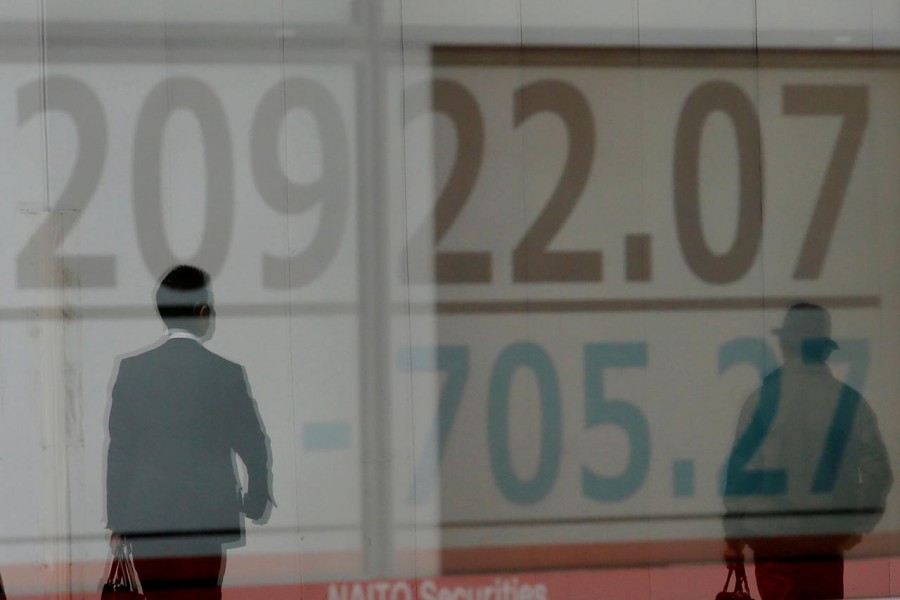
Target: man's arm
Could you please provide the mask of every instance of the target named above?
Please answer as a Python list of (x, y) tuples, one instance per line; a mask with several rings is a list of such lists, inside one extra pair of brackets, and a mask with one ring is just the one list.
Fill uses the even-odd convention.
[(863, 510), (872, 512), (861, 517), (863, 531), (870, 531), (880, 519), (885, 507), (886, 498), (893, 481), (891, 465), (877, 422), (877, 418), (868, 403), (863, 401), (860, 407), (857, 424), (857, 433), (860, 445), (859, 480), (859, 507)]
[(236, 376), (240, 379), (233, 388), (240, 391), (235, 400), (234, 415), (234, 449), (247, 468), (248, 478), (248, 489), (244, 499), (244, 513), (253, 520), (261, 520), (267, 515), (270, 505), (274, 505), (271, 488), (272, 479), (270, 442), (258, 412), (257, 405), (250, 392), (248, 380), (242, 367), (238, 367)]

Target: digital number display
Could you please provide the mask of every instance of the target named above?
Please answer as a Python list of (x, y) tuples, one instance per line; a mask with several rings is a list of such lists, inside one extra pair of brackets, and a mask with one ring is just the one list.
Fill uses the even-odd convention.
[[(150, 274), (163, 272), (176, 261), (203, 264), (214, 275), (222, 270), (234, 234), (235, 192), (234, 144), (223, 102), (210, 85), (195, 77), (181, 76), (161, 80), (146, 94), (135, 127), (132, 178), (135, 230), (144, 263)], [(320, 225), (308, 248), (289, 259), (262, 255), (262, 286), (275, 289), (285, 287), (281, 273), (288, 267), (292, 273), (290, 286), (299, 287), (317, 278), (329, 265), (342, 241), (350, 199), (349, 175), (350, 155), (346, 126), (333, 95), (324, 85), (309, 77), (296, 77), (275, 84), (263, 94), (254, 116), (249, 145), (253, 178), (260, 198), (272, 209), (287, 214), (303, 213), (321, 205)], [(58, 75), (24, 85), (18, 93), (19, 122), (25, 124), (40, 111), (61, 111), (73, 120), (77, 136), (77, 160), (56, 204), (80, 216), (99, 189), (108, 151), (108, 129), (104, 107), (96, 92), (83, 82), (70, 76)], [(166, 237), (162, 205), (162, 166), (164, 135), (171, 115), (184, 109), (196, 120), (202, 140), (207, 198), (207, 208), (198, 250), (191, 256), (176, 258)], [(280, 165), (278, 142), (287, 111), (309, 111), (322, 133), (322, 170), (319, 180), (301, 184), (291, 181)], [(52, 241), (52, 221), (48, 218), (29, 240), (18, 258), (18, 283), (23, 289), (50, 285), (28, 268), (39, 259), (45, 245), (61, 245), (76, 220), (67, 221), (62, 235)], [(67, 255), (68, 268), (81, 274), (82, 287), (113, 287), (116, 282), (115, 256), (108, 255), (82, 257)], [(39, 100), (44, 92), (50, 100), (44, 107)]]
[[(771, 437), (776, 407), (760, 406), (751, 429), (736, 438), (735, 428), (742, 403), (783, 360), (775, 330), (794, 301), (813, 301), (829, 309), (840, 348), (828, 361), (836, 377), (861, 392), (874, 408), (886, 441), (892, 438), (890, 362), (899, 357), (894, 319), (888, 330), (879, 324), (898, 298), (898, 279), (890, 267), (893, 233), (882, 220), (899, 212), (888, 151), (898, 147), (895, 81), (891, 69), (816, 56), (818, 67), (791, 55), (672, 53), (447, 47), (434, 50), (432, 71), (406, 84), (404, 94), (406, 243), (394, 245), (401, 273), (391, 295), (407, 325), (395, 325), (395, 373), (400, 385), (412, 387), (417, 465), (395, 499), (398, 515), (409, 514), (403, 503), (434, 508), (447, 560), (462, 571), (509, 545), (539, 548), (531, 567), (589, 565), (598, 545), (657, 540), (721, 540), (726, 465), (735, 445), (738, 459), (753, 456)], [(831, 417), (832, 429), (823, 438), (814, 493), (825, 493), (842, 456), (853, 408), (841, 404)], [(761, 472), (748, 461), (732, 464), (732, 488)], [(773, 465), (777, 490), (785, 494), (793, 475)], [(553, 547), (582, 549), (579, 559), (554, 557)], [(896, 517), (889, 510), (880, 527), (891, 531)], [(892, 459), (899, 448), (887, 441)]]
[[(900, 271), (894, 268), (900, 245), (900, 177), (893, 163), (900, 154), (900, 83), (895, 55), (667, 52), (544, 48), (436, 47), (424, 62), (385, 63), (375, 86), (361, 63), (306, 64), (301, 51), (277, 42), (272, 61), (220, 64), (60, 65), (16, 79), (0, 114), (8, 124), (7, 170), (23, 172), (6, 211), (12, 225), (0, 277), (9, 294), (0, 312), (25, 340), (38, 307), (52, 306), (65, 321), (67, 372), (84, 373), (85, 423), (85, 462), (74, 469), (80, 495), (73, 505), (74, 526), (95, 533), (101, 520), (101, 457), (109, 370), (118, 356), (152, 340), (159, 328), (150, 300), (155, 279), (174, 262), (197, 263), (212, 274), (221, 326), (211, 346), (245, 365), (272, 437), (279, 511), (257, 549), (294, 553), (303, 533), (303, 551), (353, 554), (344, 565), (381, 552), (437, 552), (434, 570), (475, 570), (488, 555), (498, 569), (609, 565), (620, 558), (596, 550), (608, 545), (721, 541), (725, 468), (735, 444), (744, 450), (732, 464), (737, 489), (761, 473), (752, 461), (740, 462), (773, 440), (776, 423), (764, 406), (751, 433), (735, 436), (741, 403), (783, 359), (774, 334), (791, 303), (806, 300), (828, 308), (840, 349), (829, 360), (836, 377), (859, 390), (873, 408), (895, 466), (900, 464), (900, 420), (893, 418), (900, 382)], [(811, 462), (824, 474), (844, 455), (840, 428), (833, 429)], [(900, 513), (890, 507), (874, 536), (900, 533)], [(793, 479), (789, 469), (768, 464), (775, 494)], [(506, 548), (526, 549), (528, 564), (499, 564)], [(663, 554), (654, 561), (718, 559), (718, 555)], [(372, 530), (394, 545), (369, 551)], [(854, 412), (844, 404), (827, 418), (837, 424)], [(830, 488), (824, 475), (814, 489)]]

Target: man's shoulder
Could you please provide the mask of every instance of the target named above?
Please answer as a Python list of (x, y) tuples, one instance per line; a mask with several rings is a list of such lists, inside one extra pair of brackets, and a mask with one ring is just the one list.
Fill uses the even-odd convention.
[(176, 338), (163, 340), (159, 343), (151, 347), (142, 349), (134, 353), (122, 356), (119, 360), (119, 370), (134, 368), (138, 368), (149, 363), (158, 363), (162, 361), (173, 360), (181, 362), (202, 362), (221, 370), (235, 370), (244, 371), (242, 366), (210, 350), (200, 343), (193, 340)]
[(159, 351), (172, 351), (178, 353), (188, 354), (193, 358), (214, 364), (217, 368), (234, 370), (238, 369), (242, 370), (242, 366), (238, 363), (234, 362), (211, 350), (204, 345), (196, 341), (187, 339), (172, 339), (158, 348)]
[(233, 361), (211, 350), (206, 346), (199, 343), (194, 344), (196, 350), (206, 356), (209, 360), (217, 362), (240, 370), (243, 367), (238, 363)]
[(136, 368), (145, 363), (153, 360), (164, 343), (166, 340), (161, 340), (150, 346), (141, 348), (125, 354), (119, 355), (116, 360), (117, 371), (121, 373), (130, 369)]

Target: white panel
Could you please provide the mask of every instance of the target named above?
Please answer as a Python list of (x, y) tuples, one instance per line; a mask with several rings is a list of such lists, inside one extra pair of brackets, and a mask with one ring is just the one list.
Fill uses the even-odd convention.
[(436, 43), (482, 43), (515, 44), (520, 42), (520, 8), (518, 0), (498, 0), (490, 2), (484, 2), (480, 0), (462, 0), (451, 2), (440, 0), (403, 0), (403, 14), (404, 40), (425, 41)]
[(893, 49), (900, 48), (900, 0), (873, 0), (874, 4), (874, 45), (876, 49)]
[[(40, 8), (38, 0), (12, 2), (4, 5), (4, 18), (0, 26), (9, 27), (15, 32), (16, 39), (6, 38), (1, 47), (9, 61), (0, 63), (5, 92), (0, 95), (0, 114), (12, 138), (0, 146), (0, 180), (7, 182), (2, 196), (4, 207), (43, 211), (47, 207), (46, 188), (43, 184), (45, 175), (44, 134), (42, 119), (38, 116), (25, 120), (19, 115), (36, 113), (37, 106), (33, 105), (40, 98), (29, 94), (26, 98), (20, 99), (18, 94), (27, 84), (38, 84), (41, 76), (40, 60), (42, 55), (39, 18)], [(10, 263), (0, 267), (0, 278), (5, 278), (5, 272), (15, 266)], [(10, 290), (11, 282), (2, 288)]]
[(603, 2), (597, 2), (590, 0), (567, 0), (555, 2), (548, 2), (540, 0), (522, 0), (523, 41), (525, 45), (543, 44), (550, 45), (582, 45), (633, 46), (636, 42), (636, 26), (637, 0), (607, 0)]
[[(170, 0), (149, 0), (138, 3), (124, 3), (113, 0), (85, 0), (75, 3), (53, 3), (53, 19), (60, 22), (79, 23), (134, 23), (154, 22), (164, 4), (167, 19), (173, 23), (218, 23), (255, 24), (271, 22), (274, 14), (280, 19), (283, 7), (286, 20), (305, 23), (346, 22), (350, 20), (356, 0), (309, 0), (302, 2), (283, 2), (271, 0), (250, 3), (240, 0), (223, 0), (214, 3), (201, 1), (181, 2)], [(4, 3), (4, 16), (16, 18), (16, 3)], [(277, 8), (277, 12), (272, 12), (269, 8)]]
[(32, 25), (36, 24), (36, 20), (40, 14), (40, 3), (35, 0), (11, 0), (3, 4), (3, 22), (22, 20)]
[[(390, 63), (383, 79), (387, 101), (383, 118), (386, 138), (382, 143), (386, 193), (380, 217), (385, 229), (376, 235), (385, 247), (386, 271), (380, 286), (390, 311), (384, 367), (390, 386), (390, 442), (384, 446), (390, 457), (390, 507), (394, 552), (393, 575), (418, 577), (435, 575), (440, 565), (424, 560), (425, 555), (430, 549), (434, 557), (439, 546), (436, 526), (439, 516), (435, 503), (416, 502), (414, 481), (425, 471), (423, 465), (431, 467), (429, 475), (435, 477), (434, 464), (429, 464), (428, 440), (435, 419), (432, 410), (436, 405), (435, 387), (415, 381), (402, 361), (402, 348), (419, 344), (422, 335), (432, 344), (434, 323), (427, 317), (422, 325), (413, 322), (408, 312), (411, 290), (404, 277), (407, 222), (407, 177), (422, 177), (407, 166), (410, 147), (407, 135), (406, 115), (408, 91), (417, 85), (427, 85), (431, 67), (426, 66), (430, 52), (409, 50), (404, 52), (402, 64)], [(399, 24), (402, 16), (400, 0), (390, 0), (385, 6), (385, 23)], [(416, 151), (425, 159), (431, 155), (431, 148), (415, 147)], [(391, 40), (399, 46), (399, 27)]]
[[(68, 272), (68, 290), (52, 290), (51, 304), (67, 303), (82, 319), (59, 325), (65, 348), (60, 367), (67, 369), (62, 377), (51, 371), (48, 380), (60, 377), (59, 385), (66, 386), (66, 400), (74, 417), (58, 443), (68, 451), (68, 480), (60, 477), (59, 486), (67, 486), (69, 522), (60, 522), (61, 533), (78, 535), (78, 541), (72, 543), (69, 556), (55, 559), (74, 561), (73, 579), (97, 578), (101, 573), (84, 573), (85, 565), (106, 555), (104, 472), (106, 429), (110, 379), (117, 353), (131, 352), (154, 341), (162, 329), (139, 319), (110, 320), (96, 317), (114, 302), (121, 307), (144, 305), (148, 306), (153, 293), (145, 288), (138, 298), (128, 298), (132, 286), (122, 284), (122, 278), (150, 288), (155, 277), (144, 280), (144, 269), (133, 242), (135, 235), (116, 235), (132, 229), (130, 160), (133, 148), (135, 114), (139, 108), (143, 85), (162, 71), (158, 69), (111, 67), (102, 56), (109, 47), (103, 43), (103, 35), (110, 35), (113, 25), (145, 25), (143, 36), (150, 32), (155, 40), (143, 46), (144, 59), (154, 63), (163, 55), (162, 4), (157, 2), (117, 10), (112, 3), (101, 3), (81, 15), (69, 10), (72, 3), (52, 2), (45, 3), (46, 58), (45, 94), (51, 110), (46, 114), (48, 211), (44, 222), (70, 226), (59, 246), (50, 249)], [(75, 265), (76, 255), (93, 254), (114, 258), (100, 269)], [(107, 282), (93, 289), (87, 280), (99, 272)], [(73, 193), (74, 184), (84, 188), (85, 196)], [(72, 57), (75, 46), (80, 54), (78, 61)], [(86, 305), (95, 311), (90, 316), (83, 310)]]
[(842, 48), (871, 48), (873, 40), (873, 0), (859, 0), (852, 2), (841, 0), (818, 0), (812, 3), (807, 0), (758, 0), (759, 46), (764, 47), (778, 47), (793, 48), (797, 47)]
[(645, 47), (686, 46), (723, 47), (753, 47), (755, 20), (753, 0), (686, 0), (675, 2), (668, 0), (639, 0), (640, 46)]
[[(348, 23), (352, 21), (359, 4), (366, 0), (308, 0), (301, 2), (282, 2), (286, 23), (308, 24), (313, 23)], [(253, 7), (255, 3), (248, 3), (247, 7)]]
[[(360, 131), (358, 118), (359, 110), (358, 65), (348, 61), (337, 64), (307, 64), (303, 48), (289, 48), (284, 75), (288, 81), (300, 80), (283, 91), (289, 109), (279, 132), (277, 159), (293, 186), (284, 196), (289, 251), (282, 258), (295, 257), (283, 263), (291, 282), (290, 360), (295, 412), (294, 435), (297, 442), (294, 464), (303, 553), (334, 550), (355, 553), (362, 547), (360, 532), (362, 501), (360, 431), (364, 426), (359, 417), (361, 379), (359, 359), (359, 263), (358, 232)], [(324, 226), (332, 229), (325, 237), (336, 238), (334, 256), (315, 259), (322, 268), (317, 275), (309, 276), (310, 245)], [(346, 432), (344, 445), (316, 446), (316, 440), (334, 426)], [(338, 227), (333, 220), (323, 218), (324, 207), (343, 201)], [(328, 187), (315, 192), (302, 186), (329, 179)], [(269, 212), (280, 201), (274, 196), (259, 208)], [(304, 579), (315, 575), (304, 571)], [(308, 210), (299, 209), (307, 202)]]
[(249, 3), (238, 0), (194, 0), (190, 2), (180, 2), (176, 0), (166, 0), (165, 7), (165, 14), (167, 22), (171, 23), (232, 24), (280, 24), (282, 14), (281, 10), (282, 2), (275, 0), (261, 0)]
[(402, 16), (403, 0), (385, 0), (381, 3), (382, 7), (381, 21), (386, 25), (392, 28), (390, 39), (396, 44), (396, 49), (400, 51), (401, 37), (400, 26), (402, 22)]
[(106, 23), (151, 23), (159, 21), (165, 0), (150, 0), (138, 3), (123, 3), (116, 0), (84, 0), (76, 3), (56, 0), (49, 0), (45, 3), (45, 15), (49, 23), (83, 22)]

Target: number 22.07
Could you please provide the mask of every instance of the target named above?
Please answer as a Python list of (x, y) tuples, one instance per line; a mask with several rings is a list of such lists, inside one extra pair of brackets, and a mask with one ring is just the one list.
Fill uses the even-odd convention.
[[(672, 179), (677, 238), (686, 264), (694, 275), (708, 284), (727, 284), (740, 280), (755, 263), (762, 239), (764, 174), (763, 147), (759, 116), (747, 94), (734, 83), (715, 79), (697, 86), (688, 96), (680, 112), (675, 133)], [(600, 282), (603, 277), (603, 255), (600, 249), (559, 251), (549, 249), (553, 241), (568, 220), (587, 188), (596, 154), (595, 119), (584, 92), (562, 80), (540, 80), (519, 87), (513, 94), (513, 125), (520, 128), (536, 114), (549, 113), (561, 118), (569, 137), (565, 165), (550, 198), (512, 253), (512, 274), (514, 283), (561, 282)], [(488, 251), (444, 251), (438, 248), (471, 197), (485, 161), (485, 123), (475, 95), (460, 83), (443, 77), (413, 86), (408, 92), (409, 105), (421, 108), (405, 115), (407, 123), (424, 113), (425, 98), (432, 97), (431, 111), (449, 116), (458, 137), (456, 154), (449, 178), (438, 196), (432, 218), (412, 233), (406, 252), (421, 254), (432, 250), (427, 246), (432, 232), (434, 241), (434, 281), (449, 284), (487, 284), (493, 281), (493, 257)], [(820, 277), (868, 123), (868, 89), (862, 85), (835, 85), (789, 84), (782, 87), (782, 111), (785, 116), (839, 117), (842, 121), (792, 277), (797, 280), (812, 280)], [(731, 246), (721, 253), (710, 248), (703, 231), (700, 206), (700, 157), (703, 132), (709, 116), (723, 112), (735, 129), (739, 169), (738, 222)], [(410, 282), (417, 282), (419, 275), (410, 274)], [(628, 264), (626, 271), (631, 272), (637, 266)]]

